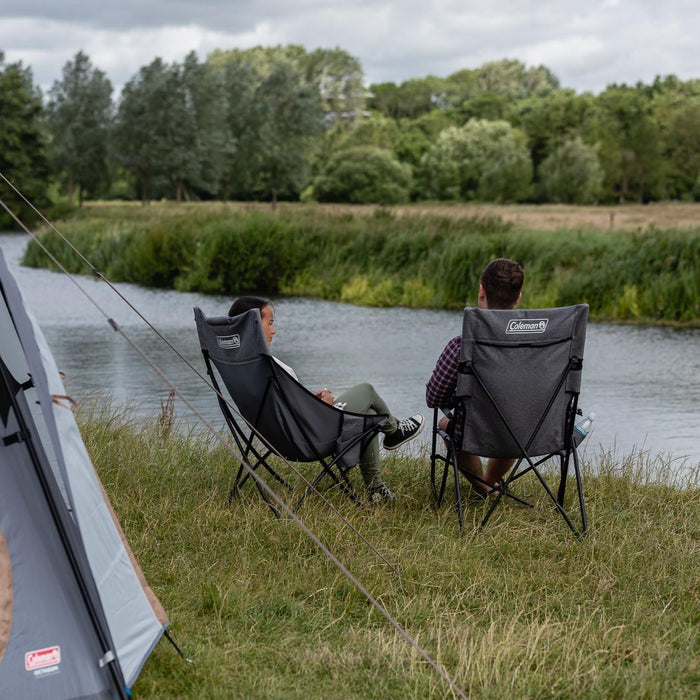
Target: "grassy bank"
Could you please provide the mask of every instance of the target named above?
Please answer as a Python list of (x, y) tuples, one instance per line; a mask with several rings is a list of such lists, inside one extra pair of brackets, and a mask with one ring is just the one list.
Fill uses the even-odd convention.
[[(432, 508), (426, 460), (393, 457), (385, 462), (385, 477), (400, 496), (396, 507), (362, 510), (331, 494), (332, 501), (397, 569), (392, 571), (315, 496), (300, 511), (304, 521), (472, 698), (696, 698), (699, 684), (698, 543), (700, 539), (700, 485), (697, 474), (678, 485), (666, 469), (667, 478), (653, 479), (647, 456), (618, 460), (605, 455), (587, 465), (586, 490), (592, 532), (584, 542), (577, 542), (532, 486), (519, 486), (543, 507), (531, 510), (512, 504), (499, 508), (487, 529), (475, 539), (460, 538), (452, 502), (437, 512)], [(130, 424), (121, 413), (102, 407), (80, 416), (85, 441), (148, 580), (170, 615), (174, 636), (194, 663), (185, 664), (165, 640), (158, 645), (133, 689), (135, 698), (449, 698), (447, 686), (291, 522), (275, 520), (251, 490), (226, 507), (233, 466), (231, 456), (196, 435), (179, 436), (152, 426)], [(482, 506), (466, 508), (470, 529), (482, 513)]]
[[(522, 305), (536, 308), (588, 302), (594, 319), (603, 320), (700, 325), (700, 227), (661, 230), (654, 226), (632, 229), (581, 227), (536, 230), (502, 217), (466, 208), (472, 215), (436, 215), (424, 207), (392, 211), (380, 208), (347, 210), (319, 207), (286, 207), (274, 212), (215, 204), (183, 207), (93, 207), (61, 225), (62, 230), (91, 261), (112, 280), (232, 296), (244, 293), (310, 296), (365, 305), (456, 308), (475, 301), (479, 273), (487, 261), (500, 255), (520, 260), (527, 273)], [(44, 236), (45, 243), (71, 271), (89, 271), (53, 232)], [(28, 265), (45, 265), (47, 257), (33, 245), (25, 256)]]

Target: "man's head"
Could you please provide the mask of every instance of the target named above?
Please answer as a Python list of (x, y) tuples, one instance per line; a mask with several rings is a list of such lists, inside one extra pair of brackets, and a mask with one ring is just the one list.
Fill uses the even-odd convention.
[(520, 299), (524, 276), (523, 270), (520, 264), (515, 261), (504, 258), (499, 258), (490, 262), (482, 272), (480, 278), (478, 304), (479, 308), (500, 309), (510, 309), (517, 305)]

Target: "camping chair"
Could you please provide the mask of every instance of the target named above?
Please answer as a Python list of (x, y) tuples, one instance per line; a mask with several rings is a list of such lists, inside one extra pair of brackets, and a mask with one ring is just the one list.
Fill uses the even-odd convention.
[[(219, 405), (241, 455), (241, 462), (230, 496), (234, 496), (255, 470), (262, 466), (276, 480), (289, 489), (289, 484), (270, 464), (270, 456), (275, 455), (292, 462), (318, 462), (322, 467), (294, 509), (299, 508), (308, 495), (326, 475), (355, 502), (359, 501), (347, 476), (349, 469), (358, 463), (363, 444), (376, 435), (388, 416), (380, 414), (365, 415), (342, 410), (322, 401), (284, 370), (269, 353), (265, 339), (259, 310), (254, 309), (234, 317), (207, 318), (198, 307), (194, 313), (201, 347), (209, 376), (216, 391)], [(214, 371), (214, 367), (238, 409), (240, 416), (237, 421), (222, 395)], [(279, 514), (258, 482), (254, 480), (260, 493), (278, 518)]]
[[(438, 409), (435, 410), (431, 454), (431, 477), (433, 490), (439, 506), (444, 496), (449, 470), (453, 471), (460, 529), (463, 533), (463, 516), (456, 450), (477, 455), (517, 459), (514, 467), (498, 487), (497, 492), (478, 530), (485, 526), (496, 507), (506, 497), (531, 505), (510, 492), (511, 486), (524, 475), (533, 472), (576, 537), (588, 531), (579, 460), (576, 445), (572, 437), (576, 415), (581, 415), (578, 405), (588, 311), (586, 304), (567, 307), (531, 310), (519, 309), (509, 310), (465, 308), (456, 395), (464, 408), (465, 419), (461, 445), (455, 445), (453, 429), (441, 430), (438, 425)], [(576, 479), (582, 531), (577, 530), (564, 507), (564, 498), (569, 467), (572, 461)], [(544, 477), (541, 468), (548, 461), (559, 459), (560, 480), (556, 497)], [(438, 484), (439, 464), (443, 470)]]

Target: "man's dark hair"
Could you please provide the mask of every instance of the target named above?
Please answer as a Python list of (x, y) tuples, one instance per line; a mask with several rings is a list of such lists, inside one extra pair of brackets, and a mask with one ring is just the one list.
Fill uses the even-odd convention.
[(260, 297), (250, 296), (243, 296), (235, 300), (229, 309), (228, 316), (231, 317), (244, 313), (255, 308), (261, 310), (266, 306), (270, 304), (269, 300)]
[(504, 258), (499, 258), (490, 262), (483, 271), (480, 278), (480, 282), (484, 289), (489, 308), (496, 309), (509, 309), (514, 307), (521, 291), (524, 279), (524, 271), (518, 262)]

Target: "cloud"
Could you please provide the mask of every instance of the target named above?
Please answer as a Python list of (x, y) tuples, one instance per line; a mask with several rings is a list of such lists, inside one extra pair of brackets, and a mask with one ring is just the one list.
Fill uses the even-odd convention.
[(20, 60), (33, 69), (35, 80), (45, 89), (60, 77), (63, 65), (82, 49), (97, 67), (105, 71), (117, 89), (158, 56), (168, 62), (181, 60), (193, 49), (203, 61), (212, 50), (295, 43), (310, 49), (339, 46), (361, 61), (367, 83), (404, 80), (430, 75), (445, 76), (460, 69), (477, 67), (486, 61), (515, 57), (529, 65), (546, 64), (567, 88), (598, 91), (613, 82), (649, 82), (658, 74), (675, 73), (683, 79), (700, 76), (700, 53), (696, 48), (700, 27), (700, 4), (692, 0), (668, 0), (663, 4), (649, 0), (590, 0), (586, 5), (574, 0), (493, 0), (487, 4), (473, 0), (300, 0), (176, 0), (127, 0), (112, 2), (65, 0), (59, 2), (4, 0), (0, 12), (0, 44), (8, 60)]

